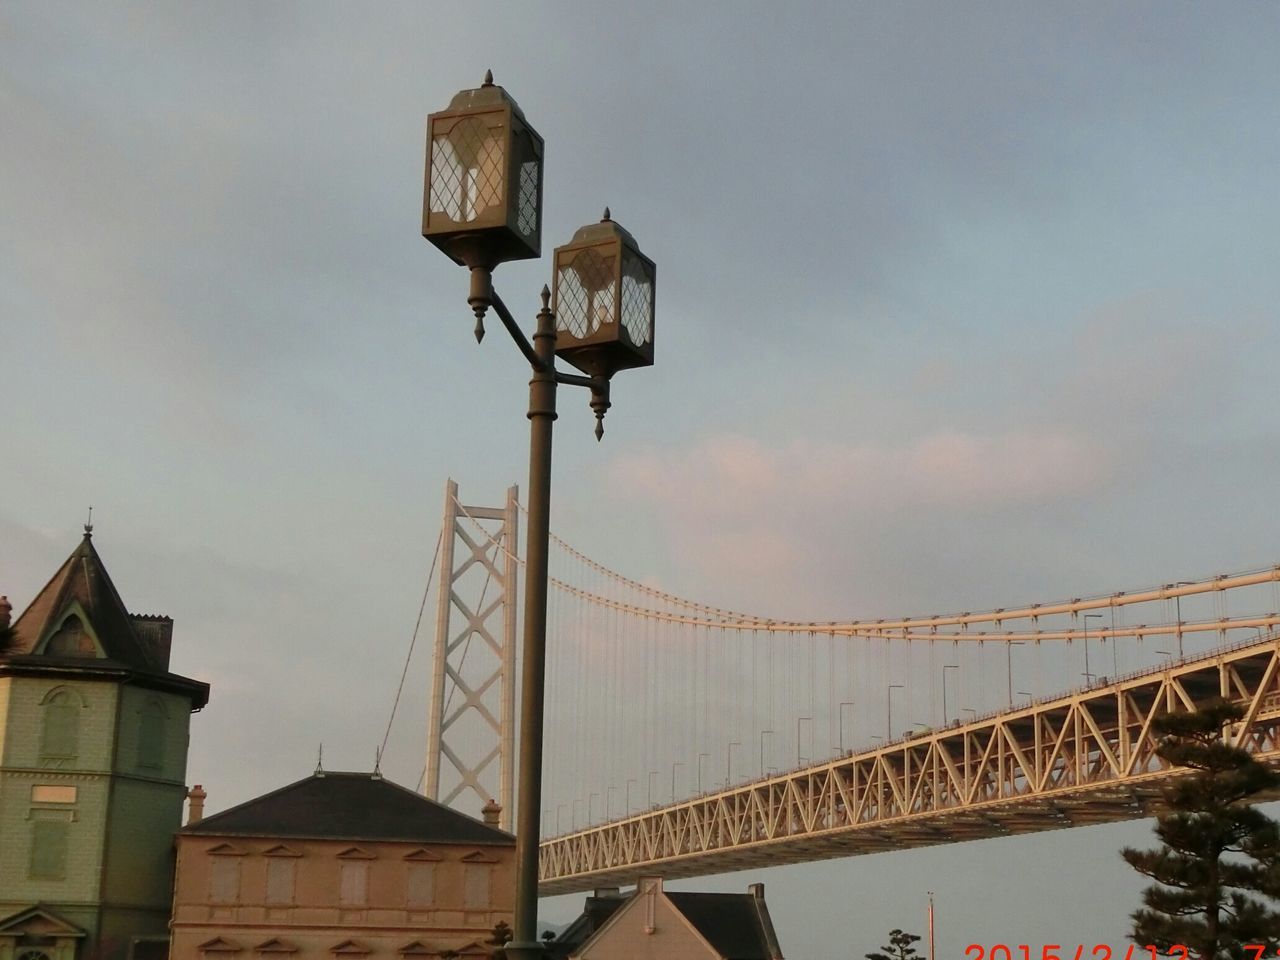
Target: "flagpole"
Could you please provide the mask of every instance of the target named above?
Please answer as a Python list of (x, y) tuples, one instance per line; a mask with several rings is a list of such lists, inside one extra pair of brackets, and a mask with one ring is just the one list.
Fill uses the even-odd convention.
[(929, 890), (928, 921), (929, 947), (929, 960), (935, 960), (935, 938), (934, 909), (933, 892)]

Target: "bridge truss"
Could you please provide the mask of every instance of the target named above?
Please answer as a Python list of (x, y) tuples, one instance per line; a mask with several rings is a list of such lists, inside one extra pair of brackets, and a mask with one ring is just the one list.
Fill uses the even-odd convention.
[(1156, 755), (1152, 721), (1163, 713), (1192, 711), (1218, 695), (1242, 704), (1245, 718), (1224, 732), (1224, 738), (1268, 762), (1280, 765), (1280, 634), (1269, 637), (974, 720), (738, 786), (542, 842), (540, 894), (551, 895), (635, 881), (640, 874), (678, 878), (1145, 817), (1161, 812), (1161, 787), (1176, 774)]

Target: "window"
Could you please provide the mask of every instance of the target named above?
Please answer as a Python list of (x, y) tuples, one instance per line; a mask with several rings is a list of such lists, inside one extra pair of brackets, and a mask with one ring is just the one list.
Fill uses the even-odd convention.
[(240, 874), (240, 858), (235, 856), (218, 855), (211, 858), (210, 882), (210, 898), (213, 903), (236, 903), (239, 898)]
[(464, 867), (464, 906), (468, 908), (489, 908), (491, 899), (490, 887), (491, 875), (491, 865), (486, 863), (466, 863)]
[(407, 867), (406, 900), (408, 908), (430, 908), (434, 902), (434, 887), (435, 863), (409, 863)]
[(61, 689), (51, 693), (45, 700), (40, 748), (41, 759), (74, 759), (78, 754), (79, 715), (80, 705), (79, 698), (67, 689)]
[(295, 861), (292, 857), (274, 856), (267, 859), (267, 877), (266, 900), (267, 904), (293, 904), (295, 888)]
[(32, 824), (33, 829), (30, 866), (30, 875), (31, 879), (59, 880), (65, 878), (67, 853), (67, 840), (69, 824), (61, 821), (37, 821)]
[(339, 894), (340, 904), (344, 906), (363, 906), (367, 904), (368, 884), (368, 863), (363, 861), (349, 861), (340, 863), (340, 890)]
[(163, 765), (164, 741), (166, 716), (163, 705), (157, 700), (152, 699), (143, 704), (138, 713), (137, 741), (138, 745), (138, 766), (145, 768), (160, 769)]

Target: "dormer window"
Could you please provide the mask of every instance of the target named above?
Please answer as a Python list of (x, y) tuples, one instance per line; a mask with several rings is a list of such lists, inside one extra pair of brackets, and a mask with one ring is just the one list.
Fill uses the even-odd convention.
[(93, 640), (86, 630), (79, 616), (73, 614), (68, 616), (46, 642), (44, 652), (45, 656), (60, 657), (95, 657), (97, 651)]

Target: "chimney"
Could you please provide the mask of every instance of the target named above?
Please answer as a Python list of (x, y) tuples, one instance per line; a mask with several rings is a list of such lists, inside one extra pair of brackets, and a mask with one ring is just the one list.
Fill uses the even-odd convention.
[(482, 809), (482, 816), (484, 824), (497, 828), (499, 824), (502, 807), (491, 798)]
[(196, 784), (188, 791), (187, 796), (189, 803), (187, 825), (193, 825), (203, 820), (203, 809), (207, 793), (200, 784)]
[(764, 897), (764, 883), (754, 883), (749, 885), (748, 890), (749, 894), (757, 901), (763, 901)]
[(10, 625), (12, 607), (8, 600), (7, 596), (0, 596), (0, 630), (7, 629)]

